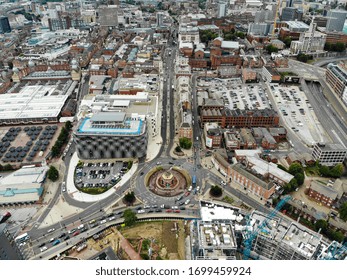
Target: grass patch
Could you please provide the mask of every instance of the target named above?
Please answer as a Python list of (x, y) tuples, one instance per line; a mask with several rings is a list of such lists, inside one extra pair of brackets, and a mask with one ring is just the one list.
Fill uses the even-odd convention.
[(227, 203), (232, 204), (234, 203), (234, 199), (232, 199), (232, 198), (228, 196), (224, 196), (222, 200), (222, 201)]
[(111, 188), (109, 187), (87, 187), (78, 189), (80, 191), (84, 193), (90, 194), (93, 195), (97, 195), (105, 192)]

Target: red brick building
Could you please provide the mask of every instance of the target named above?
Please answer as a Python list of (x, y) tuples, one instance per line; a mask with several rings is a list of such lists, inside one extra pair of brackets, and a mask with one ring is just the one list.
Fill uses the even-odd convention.
[(247, 127), (249, 128), (254, 127), (264, 127), (279, 126), (279, 117), (276, 111), (270, 109), (256, 110), (231, 110), (226, 108), (222, 109), (213, 109), (202, 106), (200, 117), (200, 123), (202, 128), (206, 122), (215, 122), (219, 124), (221, 128), (229, 128), (236, 127), (234, 128)]
[(309, 197), (324, 205), (328, 207), (331, 207), (333, 203), (338, 197), (338, 192), (331, 187), (329, 187), (317, 181), (312, 181), (306, 193)]

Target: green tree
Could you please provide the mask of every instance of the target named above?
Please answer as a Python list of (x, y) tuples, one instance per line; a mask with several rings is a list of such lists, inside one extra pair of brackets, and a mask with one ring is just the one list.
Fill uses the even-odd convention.
[(188, 138), (187, 137), (183, 137), (179, 139), (179, 144), (181, 148), (186, 149), (190, 149), (192, 145), (192, 141)]
[(54, 182), (59, 178), (59, 173), (57, 169), (53, 166), (50, 166), (49, 171), (48, 169), (47, 175), (48, 179), (49, 179)]
[(11, 164), (7, 164), (3, 166), (3, 171), (9, 171), (13, 170), (13, 168)]
[(296, 179), (297, 178), (294, 178), (289, 182), (291, 191), (294, 191), (299, 185)]
[(283, 40), (283, 41), (287, 48), (289, 48), (291, 44), (292, 40), (291, 37), (285, 37)]
[(137, 217), (135, 212), (134, 212), (130, 209), (126, 209), (123, 214), (124, 222), (125, 225), (127, 226), (131, 226), (135, 224), (137, 220)]
[(315, 231), (319, 232), (319, 229), (321, 229), (321, 233), (325, 234), (326, 233), (328, 228), (328, 224), (326, 220), (320, 219), (319, 221), (318, 219), (314, 225)]
[(70, 131), (72, 127), (72, 123), (69, 121), (68, 120), (65, 124), (65, 127), (67, 131)]
[(216, 185), (212, 186), (211, 185), (210, 194), (211, 195), (215, 197), (220, 197), (222, 194), (222, 188)]
[(278, 48), (274, 46), (271, 44), (267, 46), (266, 49), (269, 55), (270, 54), (274, 52), (277, 53), (278, 52)]
[(294, 175), (294, 177), (297, 181), (298, 185), (300, 186), (304, 183), (305, 177), (306, 176), (302, 173), (298, 173)]
[(295, 163), (297, 162), (293, 163), (292, 163), (289, 168), (288, 171), (291, 174), (295, 176), (295, 174), (300, 173), (304, 174), (302, 173), (304, 173), (302, 165), (299, 163)]
[(347, 202), (346, 202), (342, 204), (339, 209), (339, 214), (341, 219), (345, 221), (347, 221)]
[(133, 192), (128, 192), (125, 196), (124, 194), (124, 199), (126, 203), (131, 204), (133, 204), (135, 201), (136, 200), (134, 192), (132, 191)]
[(327, 41), (324, 47), (324, 50), (327, 51), (331, 51), (332, 49), (332, 44), (328, 42)]
[(322, 165), (320, 166), (319, 167), (319, 171), (322, 176), (327, 177), (330, 175), (330, 170), (328, 166)]
[(182, 151), (181, 147), (180, 146), (176, 146), (175, 149), (175, 150), (177, 153), (181, 153)]
[[(245, 33), (241, 32), (237, 32), (236, 35), (238, 37), (242, 39), (246, 38), (245, 37)], [(279, 50), (277, 49), (278, 50), (274, 52), (276, 52)]]
[(330, 171), (330, 176), (336, 178), (338, 178), (342, 176), (344, 169), (343, 164), (338, 164), (334, 166)]

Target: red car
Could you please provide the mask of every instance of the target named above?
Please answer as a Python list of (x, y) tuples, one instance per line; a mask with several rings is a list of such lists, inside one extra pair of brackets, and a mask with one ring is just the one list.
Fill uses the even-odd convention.
[(190, 192), (186, 192), (185, 195), (186, 197), (190, 195)]
[(166, 212), (169, 213), (173, 211), (171, 209), (167, 209)]
[(80, 231), (77, 231), (73, 233), (73, 236), (76, 236), (80, 234)]
[(174, 210), (175, 213), (180, 213), (180, 210)]

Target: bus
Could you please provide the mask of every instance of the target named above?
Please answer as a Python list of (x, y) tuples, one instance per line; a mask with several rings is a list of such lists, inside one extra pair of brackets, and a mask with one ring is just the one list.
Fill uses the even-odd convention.
[(15, 238), (15, 240), (17, 243), (21, 243), (28, 240), (30, 237), (28, 234), (29, 233), (25, 233), (21, 235), (20, 235)]
[(192, 183), (193, 187), (196, 187), (196, 175), (193, 175), (192, 179)]

